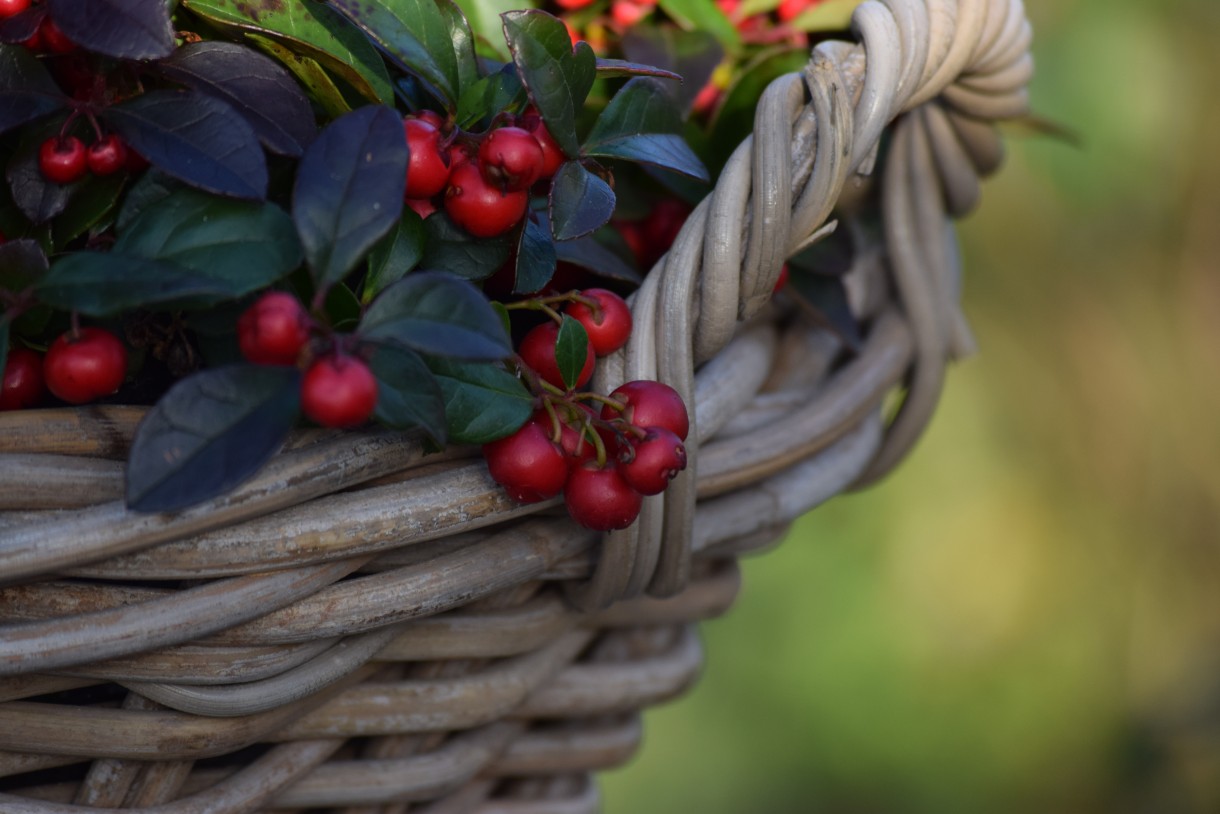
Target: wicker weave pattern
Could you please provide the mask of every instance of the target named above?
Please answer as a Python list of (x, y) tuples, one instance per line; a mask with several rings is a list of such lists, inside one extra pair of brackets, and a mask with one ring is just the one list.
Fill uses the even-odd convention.
[[(912, 445), (936, 403), (947, 360), (970, 350), (971, 338), (957, 307), (959, 275), (949, 219), (975, 205), (980, 177), (997, 168), (1002, 150), (991, 121), (1024, 112), (1030, 31), (1019, 0), (867, 0), (853, 17), (860, 44), (823, 44), (804, 72), (779, 79), (763, 95), (754, 130), (632, 302), (637, 328), (629, 348), (601, 365), (599, 387), (642, 376), (668, 381), (694, 406), (689, 469), (663, 497), (649, 499), (637, 526), (602, 538), (576, 527), (549, 503), (521, 508), (506, 498), (471, 449), (426, 456), (417, 438), (398, 434), (301, 432), (265, 471), (232, 494), (180, 513), (129, 515), (118, 499), (122, 457), (142, 411), (115, 407), (5, 414), (0, 425), (0, 811), (15, 814), (93, 811), (240, 812), (326, 808), (349, 814), (596, 811), (592, 771), (625, 761), (639, 740), (638, 710), (681, 693), (702, 662), (693, 624), (727, 610), (739, 588), (735, 556), (775, 541), (790, 520), (833, 495), (882, 475)], [(860, 353), (846, 358), (833, 335), (787, 316), (767, 302), (784, 258), (822, 233), (836, 203), (857, 250), (848, 285), (867, 334)], [(873, 239), (851, 221), (852, 202), (876, 184), (883, 203), (884, 235)], [(897, 417), (884, 423), (880, 404), (901, 383), (909, 389)], [(872, 178), (882, 131), (890, 133), (883, 174)]]

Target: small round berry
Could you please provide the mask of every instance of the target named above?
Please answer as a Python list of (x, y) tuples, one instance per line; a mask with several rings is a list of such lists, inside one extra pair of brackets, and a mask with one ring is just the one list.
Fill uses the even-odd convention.
[(0, 20), (7, 19), (23, 12), (31, 5), (30, 0), (0, 0)]
[(77, 49), (76, 43), (69, 39), (51, 18), (48, 16), (43, 18), (38, 30), (38, 34), (43, 48), (49, 53), (62, 55), (70, 53)]
[(73, 404), (82, 404), (117, 392), (125, 377), (127, 368), (127, 349), (113, 333), (99, 327), (82, 327), (74, 334), (70, 331), (63, 334), (52, 343), (43, 360), (43, 375), (47, 387), (56, 397)]
[(565, 309), (566, 313), (582, 324), (597, 355), (604, 356), (616, 351), (625, 345), (630, 337), (632, 326), (632, 318), (630, 310), (623, 298), (608, 289), (593, 288), (580, 292), (581, 297), (593, 300), (596, 304), (594, 309), (582, 302), (574, 302)]
[(433, 110), (428, 109), (424, 109), (413, 113), (414, 117), (431, 125), (438, 130), (443, 130), (445, 125), (445, 118), (439, 113)]
[(604, 407), (602, 413), (603, 419), (610, 420), (620, 417), (629, 423), (641, 428), (662, 427), (671, 431), (681, 440), (685, 440), (689, 431), (689, 415), (681, 396), (671, 387), (660, 382), (648, 380), (635, 380), (622, 385), (612, 392), (610, 398), (625, 405), (621, 414), (608, 404)]
[(67, 136), (62, 138), (52, 137), (43, 142), (39, 150), (39, 165), (42, 175), (51, 182), (61, 184), (71, 183), (83, 177), (87, 170), (86, 147), (76, 136)]
[(0, 383), (0, 411), (23, 409), (37, 406), (45, 392), (42, 355), (32, 350), (16, 346), (9, 351)]
[(480, 145), (478, 155), (484, 176), (492, 185), (500, 187), (507, 191), (527, 190), (539, 177), (545, 159), (541, 145), (531, 132), (518, 127), (506, 126), (492, 131), (484, 137)]
[(404, 121), (404, 131), (409, 154), (406, 176), (405, 199), (426, 199), (438, 194), (445, 189), (450, 171), (448, 161), (440, 145), (440, 131), (430, 122), (421, 118), (407, 117)]
[(572, 470), (564, 491), (565, 504), (570, 515), (576, 522), (587, 528), (600, 531), (607, 531), (626, 528), (638, 517), (642, 506), (642, 495), (625, 482), (614, 465), (599, 469), (594, 460)]
[(359, 358), (332, 352), (315, 360), (303, 376), (301, 388), (301, 407), (306, 416), (319, 425), (335, 428), (354, 427), (364, 423), (371, 417), (376, 406), (378, 389), (376, 379), (366, 364)]
[(619, 467), (623, 479), (634, 489), (644, 495), (655, 495), (664, 491), (670, 482), (687, 464), (686, 451), (681, 439), (664, 427), (651, 427), (646, 430), (644, 438), (632, 443), (634, 456), (627, 460), (620, 460)]
[(505, 233), (522, 220), (527, 211), (529, 200), (527, 191), (502, 191), (486, 181), (476, 160), (455, 166), (450, 173), (449, 186), (445, 193), (444, 206), (447, 213), (457, 225), (476, 237), (489, 238)]
[(241, 314), (238, 320), (237, 329), (239, 346), (243, 357), (254, 364), (277, 365), (295, 365), (309, 339), (311, 323), (307, 313), (295, 296), (283, 291), (270, 291), (265, 293)]
[(569, 467), (562, 448), (551, 440), (547, 430), (536, 421), (528, 421), (511, 435), (482, 446), (491, 477), (503, 487), (512, 499), (521, 503), (534, 503), (559, 495), (567, 481)]
[[(560, 438), (558, 442), (564, 453), (567, 465), (571, 468), (580, 464), (596, 455), (596, 445), (584, 436), (581, 424), (573, 425), (559, 417)], [(540, 426), (549, 438), (553, 438), (554, 427), (549, 414), (543, 409), (538, 409), (530, 420)], [(561, 417), (562, 411), (558, 411)]]
[(522, 128), (530, 132), (538, 142), (543, 151), (543, 162), (539, 172), (539, 179), (550, 179), (568, 159), (547, 128), (539, 113), (533, 112), (523, 116), (519, 123)]
[[(521, 340), (518, 351), (523, 361), (545, 381), (561, 389), (567, 389), (556, 356), (556, 345), (558, 337), (559, 327), (555, 322), (549, 321), (530, 330)], [(580, 388), (592, 378), (595, 366), (595, 353), (591, 342), (587, 346), (586, 357), (582, 368), (572, 388)]]
[(651, 12), (651, 6), (631, 0), (614, 0), (611, 4), (611, 18), (621, 27), (626, 29), (639, 24), (641, 20)]
[(125, 144), (116, 136), (112, 134), (103, 137), (90, 145), (87, 150), (87, 164), (89, 171), (98, 176), (104, 176), (112, 174), (125, 168), (127, 163), (127, 150)]

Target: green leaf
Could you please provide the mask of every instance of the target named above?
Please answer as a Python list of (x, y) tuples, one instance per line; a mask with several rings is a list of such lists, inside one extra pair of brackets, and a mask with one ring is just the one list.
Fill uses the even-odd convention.
[(58, 308), (96, 317), (116, 316), (131, 309), (186, 302), (209, 303), (238, 296), (231, 280), (221, 280), (173, 263), (140, 257), (117, 250), (109, 252), (78, 252), (63, 256), (38, 283), (35, 289), (40, 301)]
[(582, 324), (567, 314), (563, 314), (556, 341), (556, 361), (566, 389), (573, 389), (578, 382), (582, 371), (588, 359), (589, 341), (587, 333)]
[(423, 220), (414, 212), (405, 208), (396, 227), (375, 245), (369, 256), (369, 269), (364, 281), (361, 300), (364, 304), (369, 303), (385, 288), (401, 279), (417, 265), (422, 258), (425, 235)]
[(591, 47), (583, 40), (574, 46), (562, 21), (542, 11), (526, 10), (508, 12), (502, 15), (504, 34), (521, 78), (553, 138), (567, 156), (579, 155), (579, 141), (575, 124), (596, 77), (596, 57)]
[(554, 239), (561, 241), (589, 234), (609, 221), (614, 212), (615, 196), (609, 184), (576, 162), (570, 161), (562, 165), (552, 181), (549, 212)]
[(285, 276), (300, 264), (302, 253), (291, 218), (273, 203), (239, 201), (212, 196), (189, 188), (182, 188), (140, 212), (127, 226), (114, 245), (114, 251), (151, 260), (164, 260), (201, 273), (225, 284), (234, 297), (266, 287)]
[(419, 354), (405, 348), (387, 345), (377, 347), (368, 362), (378, 382), (378, 395), (375, 416), (380, 423), (398, 429), (422, 428), (438, 445), (445, 445), (447, 438), (444, 398), (439, 384)]
[(247, 34), (247, 39), (283, 64), (296, 78), (313, 101), (329, 119), (335, 119), (349, 112), (353, 108), (330, 75), (317, 60), (296, 53), (277, 40), (253, 34)]
[(485, 77), (468, 87), (463, 93), (458, 102), (456, 116), (457, 127), (469, 129), (490, 121), (492, 116), (515, 105), (522, 96), (525, 89), (513, 67), (510, 63), (498, 72)]
[(711, 180), (707, 168), (680, 135), (663, 133), (626, 136), (604, 142), (585, 151), (588, 156), (619, 159), (647, 164), (684, 175), (702, 181)]
[(360, 326), (360, 336), (369, 342), (397, 344), (423, 353), (467, 360), (493, 360), (506, 358), (512, 351), (511, 342), (495, 312), (481, 291), (465, 280), (440, 272), (424, 271), (412, 274), (384, 290), (369, 307)]
[[(287, 45), (293, 53), (313, 59), (346, 81), (359, 93), (373, 103), (394, 104), (393, 87), (381, 56), (363, 33), (336, 11), (315, 0), (294, 0), (290, 2), (250, 3), (245, 0), (182, 0), (183, 7), (221, 28), (266, 35)], [(270, 56), (281, 58), (283, 54), (269, 51)]]
[(514, 293), (529, 294), (541, 290), (554, 276), (557, 261), (555, 244), (552, 239), (548, 225), (541, 220), (527, 217), (518, 242), (515, 275)]
[(523, 425), (533, 413), (533, 399), (519, 379), (496, 363), (463, 363), (445, 359), (427, 358), (427, 364), (435, 375), (443, 393), (449, 438), (452, 443), (473, 444), (485, 444), (508, 435)]
[(311, 144), (299, 163), (292, 199), (292, 215), (311, 273), (319, 289), (341, 280), (397, 222), (402, 210), (408, 154), (400, 116), (389, 107), (368, 105), (332, 122)]
[(87, 232), (107, 218), (115, 208), (126, 179), (120, 174), (99, 177), (90, 175), (65, 209), (52, 223), (53, 242), (56, 247), (61, 248), (71, 241)]
[(509, 11), (535, 7), (535, 4), (526, 0), (459, 0), (459, 4), (463, 11), (477, 40), (499, 57), (500, 61), (511, 62), (511, 56), (506, 46), (503, 34), (501, 15)]
[(184, 188), (184, 184), (176, 179), (154, 168), (148, 168), (132, 185), (125, 195), (115, 223), (116, 229), (121, 233), (127, 230), (133, 220), (144, 210), (153, 207), (176, 191)]
[(473, 36), (460, 11), (452, 7), (449, 0), (393, 0), (392, 4), (378, 0), (331, 0), (333, 5), (359, 27), (404, 69), (419, 76), (435, 88), (452, 109), (464, 88), (479, 77), (473, 50)]
[(687, 31), (704, 30), (714, 35), (729, 55), (735, 55), (741, 50), (742, 44), (738, 31), (714, 0), (659, 0), (658, 6), (681, 27)]
[(419, 265), (425, 268), (442, 269), (451, 274), (469, 280), (481, 280), (490, 276), (506, 262), (512, 252), (512, 244), (508, 235), (484, 239), (474, 239), (443, 213), (436, 213), (424, 220), (426, 239), (423, 258)]
[(138, 426), (126, 466), (126, 501), (129, 508), (143, 513), (182, 510), (228, 492), (257, 472), (276, 452), (299, 417), (300, 372), (290, 366), (234, 366), (203, 371), (178, 382), (157, 403)]
[(658, 166), (702, 180), (709, 180), (707, 169), (679, 134), (682, 127), (680, 112), (671, 96), (656, 79), (637, 77), (627, 82), (606, 107), (585, 142), (582, 151), (585, 155), (621, 159)]

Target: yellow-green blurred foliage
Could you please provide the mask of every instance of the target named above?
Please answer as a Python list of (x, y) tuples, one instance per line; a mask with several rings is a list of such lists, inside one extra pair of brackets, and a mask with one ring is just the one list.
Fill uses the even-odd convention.
[(687, 698), (645, 716), (645, 746), (633, 764), (602, 781), (609, 814), (848, 812), (1140, 812), (1168, 814), (1220, 811), (1220, 0), (1027, 0), (1035, 35), (1034, 111), (1077, 132), (1080, 146), (1013, 131), (1006, 168), (985, 186), (983, 206), (960, 227), (967, 269), (965, 301), (982, 352), (952, 370), (938, 416), (911, 458), (880, 486), (817, 508), (778, 549), (745, 562), (743, 594), (727, 617), (704, 625), (707, 671)]

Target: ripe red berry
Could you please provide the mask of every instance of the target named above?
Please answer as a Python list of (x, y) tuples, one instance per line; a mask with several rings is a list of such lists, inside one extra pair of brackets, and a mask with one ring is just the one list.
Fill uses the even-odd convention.
[(125, 144), (116, 136), (112, 134), (99, 139), (88, 147), (86, 156), (88, 169), (95, 175), (102, 176), (109, 175), (124, 169), (127, 163), (127, 150)]
[(428, 109), (423, 109), (413, 114), (415, 118), (426, 122), (432, 125), (438, 130), (443, 130), (445, 123), (444, 117), (438, 112)]
[(30, 5), (30, 0), (0, 0), (0, 21), (16, 15), (26, 10)]
[(32, 350), (20, 346), (9, 350), (0, 385), (0, 411), (23, 409), (36, 406), (42, 399), (45, 390), (42, 355)]
[(315, 360), (303, 376), (301, 390), (301, 407), (307, 417), (325, 427), (353, 427), (364, 423), (371, 417), (376, 406), (378, 389), (376, 379), (366, 364), (361, 359), (332, 352)]
[(580, 296), (592, 300), (596, 303), (596, 308), (591, 308), (583, 302), (574, 302), (565, 309), (566, 313), (581, 323), (588, 335), (595, 352), (598, 356), (604, 356), (616, 351), (625, 345), (630, 337), (632, 326), (632, 316), (627, 304), (618, 294), (605, 289), (593, 288), (580, 292)]
[[(569, 468), (575, 467), (596, 455), (596, 446), (592, 441), (584, 437), (581, 425), (573, 425), (563, 420), (563, 410), (558, 410), (560, 435), (558, 442), (565, 456), (565, 460)], [(554, 427), (549, 414), (543, 409), (539, 409), (533, 414), (531, 421), (541, 427), (549, 438), (553, 438)]]
[(556, 496), (562, 491), (567, 480), (569, 467), (562, 448), (551, 440), (548, 431), (536, 421), (529, 421), (511, 435), (482, 446), (491, 477), (503, 487), (512, 499), (522, 503), (534, 503)]
[(668, 429), (653, 426), (647, 429), (644, 438), (632, 442), (633, 456), (623, 454), (628, 460), (620, 460), (619, 467), (622, 478), (634, 489), (644, 495), (655, 495), (665, 490), (669, 483), (687, 464), (686, 452), (681, 439)]
[(68, 184), (80, 179), (87, 171), (86, 147), (76, 136), (67, 136), (62, 138), (52, 137), (43, 142), (39, 151), (39, 167), (44, 177), (49, 181), (60, 184)]
[(609, 420), (619, 417), (640, 428), (661, 427), (668, 429), (684, 442), (689, 431), (689, 415), (681, 396), (672, 388), (660, 382), (648, 380), (638, 380), (625, 383), (611, 393), (610, 398), (624, 404), (625, 408), (620, 414), (607, 404), (602, 410), (603, 419)]
[(295, 365), (309, 339), (311, 326), (309, 317), (302, 305), (292, 294), (280, 291), (269, 291), (258, 298), (238, 319), (237, 330), (240, 350), (244, 358), (255, 364), (278, 365)]
[(638, 24), (651, 10), (651, 6), (631, 0), (613, 0), (611, 7), (611, 17), (621, 27), (626, 29)]
[(77, 50), (77, 44), (67, 37), (50, 16), (45, 16), (39, 26), (38, 33), (42, 47), (48, 52), (54, 54), (67, 54)]
[(789, 265), (786, 263), (782, 266), (773, 289), (773, 293), (779, 292), (782, 289), (788, 284), (790, 277), (790, 272)]
[(550, 179), (567, 159), (561, 148), (550, 133), (540, 115), (534, 111), (523, 116), (519, 122), (521, 127), (531, 133), (542, 148), (543, 156), (543, 162), (539, 172), (539, 179)]
[(484, 137), (480, 145), (478, 155), (484, 176), (491, 184), (507, 191), (526, 190), (538, 179), (545, 159), (542, 147), (532, 133), (519, 127), (507, 126), (492, 131)]
[(448, 181), (450, 170), (447, 159), (440, 145), (440, 130), (429, 121), (422, 118), (406, 117), (404, 121), (404, 129), (409, 155), (406, 177), (405, 198), (412, 199), (430, 198), (444, 190)]
[(125, 378), (127, 367), (127, 349), (113, 333), (99, 327), (83, 327), (74, 334), (70, 331), (63, 334), (52, 343), (43, 360), (43, 374), (47, 388), (57, 397), (69, 403), (82, 404), (116, 392)]
[[(530, 330), (521, 340), (518, 351), (523, 361), (543, 379), (558, 388), (567, 389), (556, 356), (556, 345), (559, 327), (554, 321), (549, 321)], [(589, 381), (594, 371), (595, 363), (595, 354), (591, 341), (587, 348), (585, 363), (572, 387), (579, 388)]]
[(605, 468), (598, 468), (595, 462), (587, 462), (571, 471), (564, 492), (565, 504), (571, 517), (581, 525), (594, 530), (607, 531), (626, 528), (637, 518), (642, 506), (642, 496), (624, 481), (616, 467), (612, 465)]
[(488, 183), (483, 175), (476, 160), (453, 167), (444, 201), (445, 210), (455, 223), (476, 237), (493, 237), (504, 233), (521, 221), (528, 209), (528, 192), (524, 190), (516, 191), (503, 191)]

